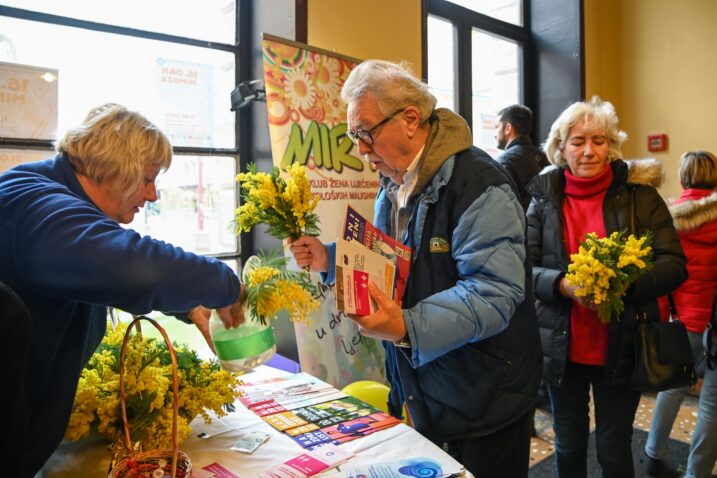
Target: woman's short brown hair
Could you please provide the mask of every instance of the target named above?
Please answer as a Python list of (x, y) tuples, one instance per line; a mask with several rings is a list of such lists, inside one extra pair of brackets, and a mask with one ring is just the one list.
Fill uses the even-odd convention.
[(714, 189), (717, 184), (717, 159), (714, 154), (707, 151), (698, 150), (685, 152), (681, 157), (679, 167), (680, 178), (683, 188), (706, 189)]

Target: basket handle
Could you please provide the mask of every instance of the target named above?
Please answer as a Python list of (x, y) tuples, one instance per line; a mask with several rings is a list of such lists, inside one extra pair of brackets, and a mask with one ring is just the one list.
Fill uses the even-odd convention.
[(134, 316), (134, 320), (130, 324), (126, 330), (120, 353), (119, 384), (119, 391), (122, 416), (122, 421), (125, 433), (125, 437), (127, 449), (131, 457), (133, 453), (126, 411), (124, 385), (124, 363), (125, 351), (130, 335), (132, 328), (137, 327), (141, 334), (140, 322), (144, 320), (148, 321), (160, 332), (166, 343), (172, 360), (173, 398), (173, 421), (172, 439), (173, 451), (172, 458), (171, 477), (175, 478), (178, 458), (178, 411), (179, 407), (177, 362), (175, 352), (167, 335), (165, 330), (154, 320), (145, 316)]

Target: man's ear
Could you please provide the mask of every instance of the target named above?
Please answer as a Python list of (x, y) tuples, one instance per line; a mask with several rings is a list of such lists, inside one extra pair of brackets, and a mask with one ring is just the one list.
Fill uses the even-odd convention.
[(420, 113), (418, 109), (414, 106), (407, 106), (404, 110), (400, 115), (406, 126), (409, 137), (413, 137), (416, 131), (420, 128), (421, 124)]
[(508, 122), (506, 122), (504, 127), (504, 131), (506, 136), (510, 136), (513, 134), (514, 130), (512, 124)]

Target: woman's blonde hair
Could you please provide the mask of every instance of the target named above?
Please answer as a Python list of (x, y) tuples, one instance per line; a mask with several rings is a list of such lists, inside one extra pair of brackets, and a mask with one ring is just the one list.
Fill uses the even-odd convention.
[(145, 167), (150, 166), (166, 170), (171, 165), (172, 155), (172, 147), (168, 139), (157, 127), (138, 112), (131, 111), (118, 104), (107, 103), (91, 110), (79, 126), (69, 129), (56, 145), (56, 151), (65, 156), (72, 165), (76, 173), (81, 174), (116, 191), (120, 191), (124, 197), (129, 197), (140, 187)]
[(717, 185), (717, 157), (708, 151), (698, 150), (685, 152), (680, 159), (679, 170), (681, 183), (684, 188), (707, 189), (714, 189)]
[(381, 112), (385, 115), (389, 115), (409, 106), (414, 106), (419, 110), (421, 123), (426, 123), (435, 108), (437, 101), (436, 97), (430, 92), (428, 85), (424, 83), (413, 75), (408, 63), (394, 63), (382, 60), (366, 60), (353, 69), (342, 88), (341, 95), (343, 101), (347, 104), (360, 98), (368, 93), (373, 95)]
[(608, 161), (613, 161), (622, 158), (621, 146), (627, 138), (627, 133), (618, 129), (618, 118), (614, 107), (610, 102), (601, 100), (598, 96), (594, 96), (590, 102), (575, 102), (562, 112), (552, 125), (548, 137), (542, 146), (550, 162), (558, 167), (567, 167), (567, 162), (561, 152), (565, 145), (570, 129), (582, 120), (588, 131), (604, 130), (607, 136), (608, 144)]

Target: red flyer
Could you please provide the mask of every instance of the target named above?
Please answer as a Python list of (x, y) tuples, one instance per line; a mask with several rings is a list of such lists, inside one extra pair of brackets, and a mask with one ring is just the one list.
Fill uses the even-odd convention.
[(358, 241), (372, 251), (382, 255), (394, 264), (396, 268), (394, 293), (392, 297), (400, 306), (411, 264), (412, 249), (380, 231), (348, 204), (345, 218), (342, 239)]

